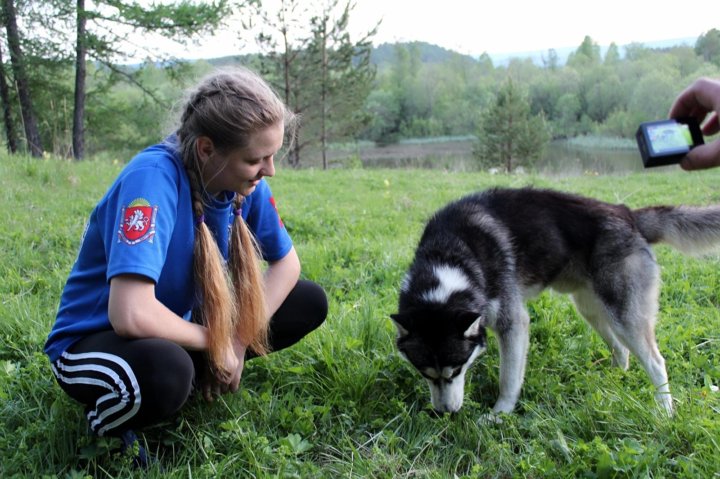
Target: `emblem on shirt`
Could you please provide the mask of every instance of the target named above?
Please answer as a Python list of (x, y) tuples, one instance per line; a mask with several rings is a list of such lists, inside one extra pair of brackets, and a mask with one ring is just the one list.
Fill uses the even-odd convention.
[(283, 221), (282, 220), (279, 214), (279, 211), (277, 207), (276, 201), (275, 201), (274, 197), (270, 197), (270, 199), (269, 200), (272, 206), (275, 210), (277, 214), (280, 227), (284, 227)]
[(138, 198), (122, 208), (121, 220), (118, 232), (118, 242), (122, 241), (130, 245), (134, 245), (147, 240), (152, 243), (153, 238), (155, 234), (155, 222), (157, 211), (157, 206), (151, 206), (149, 202), (142, 198)]

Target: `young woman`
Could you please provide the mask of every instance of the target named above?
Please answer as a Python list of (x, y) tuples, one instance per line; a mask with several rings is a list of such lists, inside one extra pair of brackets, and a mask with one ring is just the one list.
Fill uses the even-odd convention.
[[(45, 346), (57, 381), (66, 393), (85, 405), (90, 429), (99, 436), (110, 435), (120, 436), (127, 446), (136, 440), (132, 430), (158, 422), (180, 410), (194, 388), (200, 389), (206, 399), (238, 389), (245, 359), (288, 347), (319, 326), (325, 319), (328, 304), (323, 290), (311, 281), (299, 280), (300, 263), (289, 236), (277, 212), (271, 191), (263, 178), (275, 175), (274, 156), (283, 144), (285, 130), (292, 131), (296, 119), (265, 82), (247, 69), (218, 72), (204, 79), (191, 94), (184, 107), (177, 133), (138, 154), (125, 168), (89, 216), (80, 251), (63, 292), (56, 320)], [(268, 263), (262, 271), (259, 256)], [(143, 450), (139, 462), (146, 462)]]

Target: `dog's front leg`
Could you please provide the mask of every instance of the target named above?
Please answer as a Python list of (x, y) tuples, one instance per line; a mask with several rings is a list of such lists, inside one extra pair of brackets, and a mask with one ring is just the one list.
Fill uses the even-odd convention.
[(524, 308), (517, 308), (521, 309), (503, 329), (498, 328), (497, 334), (500, 354), (499, 389), (499, 396), (493, 408), (493, 413), (511, 413), (514, 408), (519, 397), (524, 377), (529, 339), (529, 317)]

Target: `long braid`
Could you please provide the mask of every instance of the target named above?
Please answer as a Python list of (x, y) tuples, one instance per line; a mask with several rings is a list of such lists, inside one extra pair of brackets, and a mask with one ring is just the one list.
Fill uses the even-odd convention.
[(224, 358), (222, 354), (230, 347), (237, 315), (235, 297), (231, 294), (228, 282), (228, 275), (222, 260), (222, 256), (210, 230), (204, 221), (204, 209), (199, 179), (197, 173), (192, 169), (188, 169), (193, 201), (193, 210), (196, 225), (193, 263), (195, 282), (198, 289), (200, 305), (199, 309), (202, 323), (209, 329), (209, 342), (208, 347), (210, 359), (216, 371), (223, 373), (232, 373), (222, 370)]
[(229, 266), (233, 279), (236, 303), (238, 307), (238, 317), (236, 327), (240, 338), (247, 338), (247, 347), (259, 355), (263, 355), (269, 352), (268, 330), (269, 320), (264, 293), (264, 285), (262, 273), (259, 263), (260, 252), (256, 241), (239, 213), (243, 198), (237, 194), (235, 201), (235, 215), (231, 235), (229, 259)]

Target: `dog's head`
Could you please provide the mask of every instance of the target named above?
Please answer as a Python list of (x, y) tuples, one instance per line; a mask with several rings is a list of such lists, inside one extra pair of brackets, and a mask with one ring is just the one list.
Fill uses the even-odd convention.
[(464, 393), (464, 379), (467, 370), (477, 356), (486, 350), (486, 334), (481, 315), (477, 312), (447, 309), (438, 305), (404, 311), (390, 315), (398, 330), (396, 343), (400, 355), (414, 366), (426, 380), (429, 386), (433, 408), (439, 412), (456, 412), (462, 407)]

